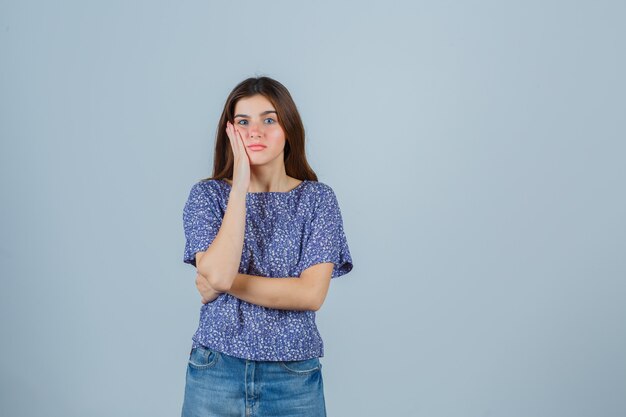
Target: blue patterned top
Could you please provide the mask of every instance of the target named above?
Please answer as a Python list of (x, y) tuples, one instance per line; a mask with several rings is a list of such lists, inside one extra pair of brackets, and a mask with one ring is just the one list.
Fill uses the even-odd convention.
[[(352, 260), (343, 228), (342, 218), (337, 199), (331, 187), (319, 181), (305, 180), (288, 192), (247, 192), (246, 197), (246, 225), (239, 273), (267, 277), (299, 277), (303, 270), (317, 263), (333, 262), (332, 279), (352, 271)], [(227, 293), (222, 293), (214, 300), (201, 306), (199, 326), (193, 337), (192, 348), (201, 345), (240, 358), (271, 361), (300, 360), (323, 356), (323, 342), (315, 323), (315, 311), (283, 310), (264, 307), (241, 300)], [(183, 220), (186, 242), (183, 261), (195, 267), (195, 252), (206, 251), (218, 232), (227, 206), (231, 185), (223, 180), (211, 179), (198, 181), (192, 187), (183, 210)]]

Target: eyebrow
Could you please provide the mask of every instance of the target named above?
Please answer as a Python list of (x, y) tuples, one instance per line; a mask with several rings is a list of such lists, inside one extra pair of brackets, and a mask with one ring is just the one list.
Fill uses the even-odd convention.
[[(273, 110), (267, 110), (259, 114), (261, 115), (261, 116), (272, 113), (277, 114), (277, 112)], [(237, 114), (233, 117), (235, 118), (239, 117), (243, 117), (245, 118), (249, 117), (248, 115), (244, 114)]]

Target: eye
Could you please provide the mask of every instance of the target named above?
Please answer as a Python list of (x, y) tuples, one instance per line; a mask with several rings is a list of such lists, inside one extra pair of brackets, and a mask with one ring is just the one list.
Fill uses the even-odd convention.
[(265, 121), (267, 124), (273, 124), (277, 122), (272, 118), (266, 118)]
[(248, 121), (244, 119), (240, 119), (237, 123), (240, 125), (247, 125)]

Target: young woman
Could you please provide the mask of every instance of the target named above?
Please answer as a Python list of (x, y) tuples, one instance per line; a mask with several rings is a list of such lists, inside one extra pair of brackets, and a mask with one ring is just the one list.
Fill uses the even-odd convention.
[(199, 326), (194, 335), (187, 370), (182, 416), (300, 416), (313, 417), (326, 415), (320, 359), (323, 355), (323, 343), (315, 323), (315, 313), (323, 304), (331, 279), (349, 273), (353, 267), (337, 199), (331, 187), (318, 181), (305, 156), (305, 135), (302, 121), (290, 94), (282, 84), (268, 77), (246, 79), (234, 88), (227, 100), (218, 126), (212, 176), (193, 184), (183, 211), (183, 219), (186, 242), (183, 261), (197, 268), (196, 285), (202, 297)]

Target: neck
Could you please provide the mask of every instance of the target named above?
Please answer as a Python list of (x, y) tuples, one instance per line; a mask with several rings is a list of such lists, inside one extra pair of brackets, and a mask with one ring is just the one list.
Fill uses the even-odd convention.
[(286, 175), (284, 171), (281, 173), (276, 173), (264, 176), (257, 173), (251, 173), (249, 192), (283, 192), (287, 191), (291, 188), (292, 178)]

